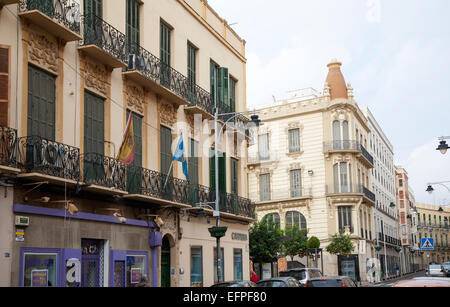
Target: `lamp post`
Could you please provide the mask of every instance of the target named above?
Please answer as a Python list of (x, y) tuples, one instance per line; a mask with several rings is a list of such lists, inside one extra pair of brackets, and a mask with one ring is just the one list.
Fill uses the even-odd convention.
[[(214, 124), (215, 144), (214, 148), (215, 160), (215, 194), (216, 192), (214, 217), (216, 217), (216, 226), (209, 229), (209, 231), (212, 237), (216, 238), (217, 268), (217, 277), (219, 284), (223, 279), (223, 273), (221, 267), (222, 258), (220, 244), (220, 239), (225, 236), (226, 230), (227, 232), (227, 227), (221, 227), (220, 220), (220, 203), (219, 180), (219, 165), (218, 148), (220, 135), (223, 131), (228, 122), (240, 115), (254, 114), (252, 115), (251, 120), (258, 128), (261, 124), (261, 122), (258, 115), (256, 115), (256, 111), (224, 113), (220, 114), (219, 109), (217, 105), (217, 99), (215, 105)], [(219, 117), (232, 116), (224, 123), (219, 132), (218, 125)]]
[(444, 156), (450, 148), (445, 140), (450, 140), (450, 136), (444, 136), (439, 138), (440, 142), (440, 144), (436, 150), (440, 151)]

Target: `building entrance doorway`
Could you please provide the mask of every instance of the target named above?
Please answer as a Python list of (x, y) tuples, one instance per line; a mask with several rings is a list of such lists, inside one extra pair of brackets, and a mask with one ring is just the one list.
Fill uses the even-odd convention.
[(81, 287), (103, 287), (103, 248), (104, 244), (103, 240), (82, 239), (82, 257), (81, 262), (82, 266), (82, 274)]

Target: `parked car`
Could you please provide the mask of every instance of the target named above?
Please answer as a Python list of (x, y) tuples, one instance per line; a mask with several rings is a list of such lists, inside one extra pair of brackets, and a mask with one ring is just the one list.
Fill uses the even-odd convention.
[(450, 279), (448, 278), (436, 277), (419, 277), (410, 280), (406, 280), (400, 281), (394, 284), (393, 287), (450, 287)]
[(446, 276), (446, 277), (450, 277), (450, 262), (446, 262), (441, 265), (443, 266)]
[(432, 264), (434, 265), (429, 265), (427, 270), (426, 271), (426, 276), (431, 277), (445, 277), (446, 274), (445, 273), (443, 266), (439, 264)]
[(279, 277), (277, 278), (273, 278), (260, 281), (255, 285), (258, 287), (300, 287), (300, 283), (295, 278), (291, 277)]
[(254, 282), (250, 281), (231, 281), (227, 282), (224, 282), (212, 285), (211, 287), (256, 287), (256, 285)]
[(280, 277), (293, 277), (298, 280), (301, 285), (301, 286), (305, 286), (307, 282), (308, 281), (314, 278), (318, 278), (323, 277), (323, 276), (319, 269), (315, 268), (295, 268), (297, 269), (292, 269), (284, 271), (283, 271), (279, 273)]
[(346, 276), (339, 276), (335, 277), (331, 276), (326, 276), (324, 277), (318, 278), (314, 278), (308, 281), (307, 282), (306, 287), (357, 287), (357, 285), (350, 277)]

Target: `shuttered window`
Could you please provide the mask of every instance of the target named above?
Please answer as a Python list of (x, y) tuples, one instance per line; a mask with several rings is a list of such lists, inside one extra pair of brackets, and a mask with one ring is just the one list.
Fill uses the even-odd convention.
[(210, 91), (214, 104), (218, 103), (219, 99), (218, 89), (219, 69), (220, 67), (215, 62), (211, 60), (210, 63)]
[(352, 231), (352, 207), (350, 206), (343, 206), (338, 208), (339, 230), (345, 230), (346, 225), (347, 226), (351, 228)]
[(4, 47), (0, 47), (0, 126), (8, 126), (9, 89), (9, 65), (10, 67), (9, 58), (9, 48)]
[(238, 160), (231, 158), (230, 161), (231, 188), (231, 193), (235, 195), (238, 195)]
[(268, 160), (270, 159), (269, 148), (269, 134), (264, 134), (259, 136), (259, 152), (260, 160)]
[(171, 148), (172, 144), (172, 133), (171, 129), (167, 128), (168, 127), (161, 126), (160, 131), (160, 135), (161, 157), (161, 173), (172, 176), (173, 172), (173, 170), (171, 170), (169, 175), (169, 172), (173, 157), (172, 156), (172, 152)]
[(85, 104), (84, 111), (84, 153), (94, 153), (102, 155), (104, 154), (104, 100), (88, 92), (85, 92), (85, 96), (84, 103)]
[(171, 55), (170, 54), (171, 47), (170, 40), (171, 30), (166, 24), (161, 21), (160, 24), (160, 49), (161, 71), (161, 84), (164, 86), (169, 88), (171, 84), (171, 72), (170, 67), (171, 63), (170, 60)]
[(230, 107), (229, 92), (229, 79), (228, 68), (222, 67), (220, 67), (219, 70), (218, 91), (219, 96), (219, 100), (221, 104), (222, 107), (225, 107), (225, 111), (226, 113), (230, 113), (231, 111)]
[(188, 43), (187, 46), (187, 56), (188, 56), (187, 60), (188, 83), (189, 99), (192, 104), (196, 103), (195, 102), (196, 91), (195, 93), (196, 85), (196, 55), (197, 49), (192, 44)]
[[(219, 151), (218, 156), (219, 163), (218, 164), (219, 174), (218, 179), (219, 177), (219, 191), (222, 193), (226, 193), (227, 189), (226, 178), (226, 154)], [(215, 153), (214, 148), (210, 148), (210, 186), (212, 190), (216, 190), (215, 171)]]
[(56, 77), (36, 67), (29, 65), (28, 70), (28, 107), (27, 130), (28, 136), (36, 135), (49, 140), (54, 141), (55, 139), (55, 83)]
[(264, 175), (260, 175), (260, 200), (262, 201), (266, 201), (271, 200), (270, 181), (270, 174), (262, 174)]
[[(141, 116), (133, 112), (132, 121), (133, 119), (133, 127), (135, 147), (135, 156), (133, 162), (128, 166), (127, 175), (127, 191), (131, 194), (142, 194), (141, 186), (142, 174), (142, 156), (143, 158), (142, 149), (142, 122), (143, 120)], [(130, 110), (127, 110), (126, 114), (128, 119), (130, 114)]]
[(293, 130), (289, 130), (289, 152), (291, 153), (300, 152), (300, 129), (291, 129)]
[(84, 15), (92, 15), (102, 18), (103, 14), (102, 15), (103, 7), (103, 1), (101, 0), (84, 0)]
[(302, 195), (302, 185), (301, 174), (301, 170), (293, 170), (291, 171), (290, 172), (291, 194), (291, 197), (301, 197)]
[(134, 53), (137, 51), (137, 47), (140, 43), (140, 16), (139, 12), (140, 4), (135, 0), (127, 0), (126, 15), (126, 26), (127, 42), (130, 53)]
[(230, 104), (231, 112), (236, 112), (236, 92), (237, 80), (231, 77), (229, 78), (230, 86)]

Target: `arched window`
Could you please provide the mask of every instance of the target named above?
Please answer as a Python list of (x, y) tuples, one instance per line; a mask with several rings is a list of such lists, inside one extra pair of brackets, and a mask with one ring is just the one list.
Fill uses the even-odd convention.
[(272, 214), (267, 214), (264, 218), (268, 223), (269, 224), (275, 224), (279, 226), (280, 226), (280, 217), (278, 213), (270, 213)]
[(301, 229), (307, 229), (307, 224), (306, 219), (304, 216), (304, 215), (297, 211), (290, 211), (286, 213), (286, 221), (285, 219), (286, 229), (295, 225), (299, 227)]

